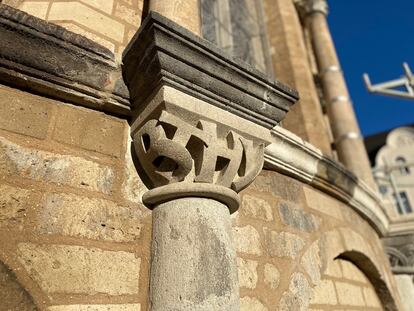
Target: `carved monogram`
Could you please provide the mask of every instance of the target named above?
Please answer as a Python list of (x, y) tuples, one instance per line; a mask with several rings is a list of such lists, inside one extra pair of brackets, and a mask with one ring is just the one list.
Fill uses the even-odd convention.
[(143, 169), (155, 187), (178, 182), (211, 183), (231, 188), (237, 192), (248, 186), (259, 173), (263, 165), (263, 158), (264, 144), (254, 145), (252, 141), (245, 138), (231, 130), (219, 135), (216, 123), (200, 120), (195, 127), (173, 114), (163, 111), (158, 120), (153, 119), (146, 122), (134, 136), (134, 144), (137, 155)]

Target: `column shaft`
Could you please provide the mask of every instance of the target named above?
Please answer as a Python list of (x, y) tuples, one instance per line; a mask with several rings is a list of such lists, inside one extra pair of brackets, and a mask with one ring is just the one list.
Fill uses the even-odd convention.
[(200, 16), (198, 0), (149, 0), (149, 10), (154, 11), (166, 17), (187, 29), (200, 36)]
[(170, 201), (159, 205), (153, 210), (153, 235), (150, 292), (151, 310), (190, 310), (199, 311), (222, 310), (234, 311), (239, 310), (239, 293), (235, 250), (233, 245), (230, 214), (227, 206), (213, 199), (188, 197)]
[(342, 73), (331, 35), (328, 26), (325, 14), (320, 11), (310, 12), (307, 18), (308, 26), (311, 32), (314, 50), (318, 65), (324, 92), (324, 96), (327, 103), (327, 112), (331, 122), (331, 125), (339, 160), (357, 176), (374, 188), (375, 184), (372, 175), (368, 158), (366, 151), (349, 95), (344, 77)]

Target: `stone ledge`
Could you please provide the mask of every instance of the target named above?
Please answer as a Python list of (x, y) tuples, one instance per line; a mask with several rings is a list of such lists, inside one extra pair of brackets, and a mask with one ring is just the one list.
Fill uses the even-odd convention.
[(96, 43), (65, 29), (0, 3), (0, 40), (2, 44), (0, 51), (0, 82), (20, 88), (26, 89), (50, 97), (92, 108), (122, 115), (129, 114), (129, 95), (121, 76), (121, 71), (114, 59), (114, 55), (110, 51)]
[(298, 99), (298, 93), (279, 82), (272, 80), (248, 65), (226, 56), (219, 48), (155, 12), (150, 12), (137, 32), (125, 50), (123, 56), (123, 76), (131, 91), (130, 96), (132, 107), (138, 113), (142, 110), (149, 97), (161, 87), (167, 85), (252, 122), (270, 129), (283, 119), (289, 109)]
[(288, 131), (279, 127), (275, 127), (272, 131), (273, 141), (265, 150), (265, 167), (293, 177), (306, 183), (346, 203), (370, 223), (380, 236), (387, 235), (391, 225), (392, 220), (386, 211), (386, 208), (384, 204), (375, 192), (339, 163), (324, 155), (320, 150)]

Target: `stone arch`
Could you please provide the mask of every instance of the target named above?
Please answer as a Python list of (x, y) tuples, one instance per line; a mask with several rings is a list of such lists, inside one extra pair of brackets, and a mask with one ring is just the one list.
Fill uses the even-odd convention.
[(39, 311), (35, 304), (31, 296), (21, 285), (18, 281), (15, 274), (10, 270), (8, 266), (1, 261), (0, 262), (0, 298), (1, 306), (4, 310), (13, 311)]
[[(391, 311), (398, 310), (396, 302), (390, 290), (396, 288), (388, 272), (385, 265), (379, 262), (382, 255), (386, 261), (385, 255), (381, 253), (381, 250), (373, 249), (369, 243), (358, 233), (348, 228), (340, 228), (342, 229), (333, 230), (325, 232), (311, 245), (303, 257), (309, 256), (308, 252), (315, 252), (315, 246), (319, 249), (318, 256), (320, 259), (319, 270), (320, 274), (316, 278), (317, 282), (313, 282), (313, 288), (321, 285), (323, 276), (328, 270), (329, 264), (338, 259), (348, 261), (358, 268), (373, 286), (383, 309), (387, 311)], [(315, 276), (316, 267), (311, 268), (303, 266), (312, 280), (312, 272)]]
[(380, 271), (371, 259), (365, 254), (359, 251), (352, 250), (354, 251), (346, 251), (342, 253), (334, 259), (341, 259), (346, 260), (350, 262), (356, 266), (367, 278), (371, 284), (372, 284), (384, 310), (389, 311), (398, 311), (398, 309), (393, 296), (389, 288)]

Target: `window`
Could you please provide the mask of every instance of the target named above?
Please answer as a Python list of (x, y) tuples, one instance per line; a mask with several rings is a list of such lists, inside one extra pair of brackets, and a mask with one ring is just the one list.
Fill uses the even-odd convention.
[(393, 194), (395, 203), (397, 208), (397, 210), (400, 215), (412, 213), (412, 208), (409, 201), (407, 194), (405, 191), (401, 191), (403, 192), (399, 192), (399, 197), (398, 199), (396, 194)]
[(240, 59), (252, 65), (262, 72), (272, 76), (272, 69), (263, 19), (263, 11), (261, 0), (200, 0), (202, 27), (202, 33), (203, 37), (216, 45), (235, 58)]
[(409, 175), (410, 173), (410, 168), (406, 165), (407, 163), (405, 158), (400, 156), (398, 157), (397, 157), (395, 161), (399, 166), (399, 170), (401, 175)]

